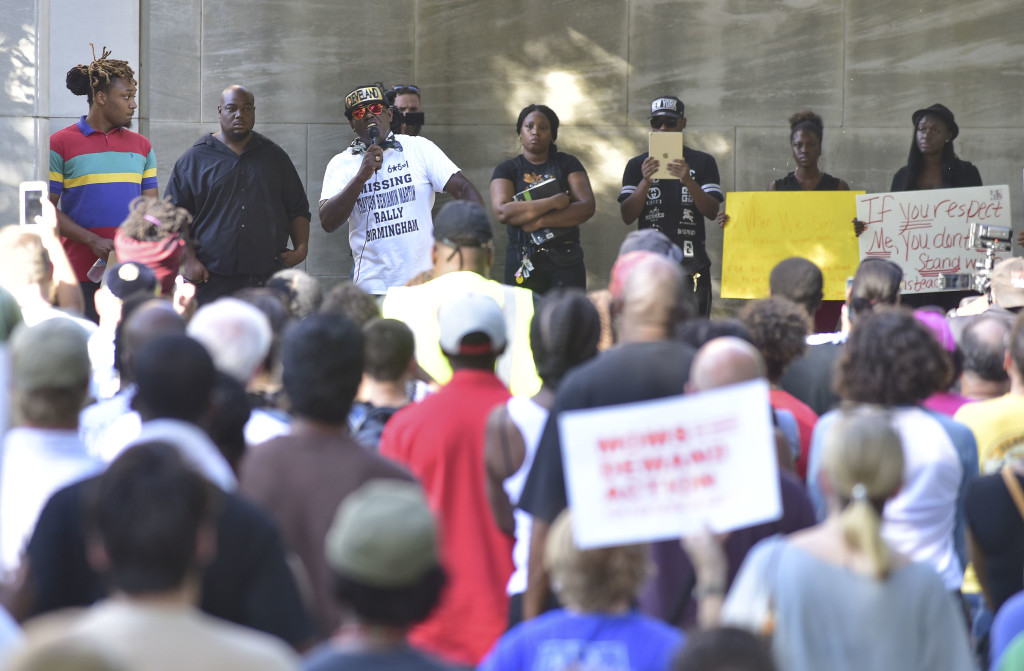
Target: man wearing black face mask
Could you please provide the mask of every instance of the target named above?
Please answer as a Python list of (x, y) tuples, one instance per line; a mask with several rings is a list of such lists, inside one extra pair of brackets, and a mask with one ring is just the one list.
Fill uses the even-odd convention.
[[(630, 160), (625, 168), (619, 200), (623, 222), (628, 226), (639, 218), (639, 229), (653, 228), (664, 233), (683, 251), (682, 268), (698, 303), (698, 315), (711, 316), (711, 263), (705, 249), (705, 218), (715, 220), (723, 197), (717, 164), (711, 155), (684, 146), (683, 159), (671, 162), (665, 169), (677, 179), (653, 179), (660, 162), (646, 152)], [(664, 96), (651, 101), (650, 127), (657, 132), (682, 132), (686, 125), (683, 102), (674, 96)]]
[[(183, 274), (185, 280), (197, 285), (196, 297), (202, 305), (246, 287), (261, 286), (276, 270), (301, 264), (307, 254), (310, 215), (304, 187), (288, 154), (266, 137), (254, 131), (255, 107), (253, 94), (242, 86), (235, 85), (223, 90), (218, 108), (220, 131), (202, 136), (176, 163), (165, 196), (194, 215), (191, 234), (195, 244), (186, 249)], [(290, 236), (294, 249), (286, 248)]]
[(400, 124), (399, 133), (412, 136), (420, 135), (424, 121), (424, 114), (421, 109), (420, 89), (416, 85), (406, 84), (401, 84), (393, 87), (388, 93), (389, 97), (393, 97), (393, 106), (400, 115)]
[(411, 278), (432, 267), (430, 255), (433, 243), (431, 210), (435, 193), (443, 191), (459, 200), (470, 200), (482, 205), (480, 194), (455, 165), (434, 143), (425, 138), (391, 133), (392, 115), (387, 103), (383, 86), (379, 83), (356, 88), (345, 97), (345, 113), (356, 136), (352, 144), (329, 162), (324, 179), (319, 211), (322, 228), (331, 233), (349, 221), (349, 241), (353, 256), (352, 282), (363, 290), (378, 295), (386, 293), (388, 287), (404, 285)]

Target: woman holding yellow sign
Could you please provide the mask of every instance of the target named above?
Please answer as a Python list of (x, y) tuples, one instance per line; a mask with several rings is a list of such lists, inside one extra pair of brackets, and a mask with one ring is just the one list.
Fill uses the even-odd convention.
[(809, 110), (793, 114), (789, 119), (791, 131), (790, 139), (792, 154), (797, 166), (795, 170), (784, 177), (773, 182), (768, 186), (768, 191), (788, 191), (811, 190), (828, 191), (849, 190), (848, 184), (844, 181), (821, 171), (818, 164), (821, 155), (823, 132), (823, 122), (820, 116)]
[[(772, 182), (768, 187), (768, 191), (826, 191), (849, 190), (848, 184), (844, 181), (820, 170), (819, 163), (822, 149), (823, 129), (823, 121), (819, 115), (810, 110), (806, 110), (793, 114), (789, 119), (791, 132), (790, 141), (793, 158), (796, 164), (796, 169), (785, 176)], [(814, 317), (816, 332), (828, 332), (835, 331), (839, 322), (843, 302), (838, 300), (827, 300), (822, 303)]]

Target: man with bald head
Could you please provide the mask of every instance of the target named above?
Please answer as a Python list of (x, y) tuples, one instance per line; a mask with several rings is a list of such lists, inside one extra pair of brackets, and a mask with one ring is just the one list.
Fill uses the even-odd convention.
[(671, 262), (667, 257), (651, 252), (630, 252), (619, 259), (628, 270), (624, 278), (618, 279), (624, 272), (615, 270), (620, 262), (613, 266), (612, 299), (611, 311), (617, 343), (650, 342), (669, 338), (680, 321), (692, 314), (692, 305), (683, 285), (684, 277), (678, 265)]
[[(185, 280), (196, 285), (196, 299), (202, 305), (246, 287), (261, 286), (276, 270), (297, 265), (305, 259), (308, 247), (310, 212), (303, 184), (292, 162), (284, 150), (264, 136), (254, 131), (255, 107), (254, 95), (243, 86), (233, 85), (222, 92), (218, 108), (220, 131), (202, 136), (176, 163), (164, 195), (193, 215), (192, 232), (193, 243), (186, 251), (182, 274)], [(293, 248), (286, 248), (290, 236)]]
[[(687, 629), (695, 624), (696, 608), (691, 595), (695, 580), (692, 563), (677, 541), (652, 543), (652, 558), (657, 568), (655, 576), (640, 594), (640, 607), (646, 613)], [(697, 393), (759, 379), (767, 380), (767, 367), (759, 350), (749, 342), (733, 336), (724, 336), (710, 340), (700, 348), (694, 356), (686, 389), (687, 393)], [(815, 521), (813, 508), (802, 484), (792, 473), (780, 467), (779, 479), (782, 516), (778, 520), (733, 531), (723, 543), (728, 561), (729, 571), (726, 589), (730, 585), (750, 548), (760, 540), (778, 534), (788, 534), (813, 525)], [(779, 450), (780, 459), (786, 456), (787, 445), (783, 444)], [(779, 432), (775, 431), (778, 446)]]
[(608, 406), (667, 397), (681, 393), (688, 378), (694, 351), (689, 345), (670, 339), (679, 320), (690, 311), (688, 292), (684, 290), (684, 275), (679, 265), (658, 254), (639, 251), (623, 255), (613, 267), (611, 284), (613, 321), (617, 336), (617, 345), (569, 372), (560, 384), (520, 501), (519, 506), (533, 517), (527, 590), (523, 602), (524, 618), (536, 617), (543, 607), (547, 591), (546, 577), (541, 567), (548, 526), (567, 505), (558, 421), (560, 414), (570, 410)]
[(996, 316), (979, 315), (965, 326), (957, 345), (963, 356), (963, 368), (960, 378), (960, 395), (971, 400), (986, 400), (1000, 397), (1010, 391), (1010, 380), (1005, 362), (1012, 322)]
[[(984, 474), (996, 473), (1006, 464), (1019, 461), (1024, 454), (1024, 382), (1024, 316), (1019, 316), (1010, 332), (1003, 356), (1003, 367), (1009, 378), (1009, 386), (1006, 394), (966, 404), (956, 412), (954, 419), (968, 426), (974, 434), (978, 445), (980, 471)], [(965, 332), (965, 337), (980, 330), (977, 336), (984, 338), (986, 329), (996, 334), (1003, 321), (998, 318), (986, 318), (967, 327), (974, 330)]]
[(767, 375), (766, 365), (758, 349), (745, 340), (732, 336), (725, 336), (713, 339), (699, 349), (693, 361), (686, 389), (690, 394), (758, 379), (766, 379)]
[[(686, 388), (686, 393), (697, 393), (759, 379), (767, 380), (767, 365), (760, 351), (750, 342), (734, 336), (723, 336), (712, 339), (699, 348), (694, 358)], [(788, 471), (793, 471), (793, 457), (790, 450), (790, 440), (795, 444), (798, 439), (796, 420), (788, 409), (773, 409), (773, 416), (776, 427), (776, 439), (780, 467)], [(791, 429), (791, 437), (787, 437), (786, 429)]]

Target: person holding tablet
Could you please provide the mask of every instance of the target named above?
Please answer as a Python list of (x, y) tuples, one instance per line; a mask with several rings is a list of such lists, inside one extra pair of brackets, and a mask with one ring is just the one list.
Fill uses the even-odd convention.
[[(689, 281), (685, 284), (693, 290), (698, 314), (709, 317), (711, 310), (711, 262), (705, 249), (705, 218), (714, 220), (724, 196), (715, 159), (709, 154), (684, 146), (682, 158), (669, 163), (667, 169), (674, 179), (654, 179), (661, 162), (646, 152), (629, 160), (624, 172), (619, 200), (623, 222), (628, 226), (637, 220), (639, 229), (653, 228), (665, 234), (683, 250), (682, 268)], [(650, 124), (654, 132), (682, 132), (686, 125), (683, 102), (674, 96), (663, 96), (652, 101), (650, 108)]]

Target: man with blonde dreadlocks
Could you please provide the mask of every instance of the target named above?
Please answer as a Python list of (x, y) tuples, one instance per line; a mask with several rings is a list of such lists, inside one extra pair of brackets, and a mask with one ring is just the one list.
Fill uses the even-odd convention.
[(73, 94), (86, 96), (90, 109), (78, 122), (53, 134), (50, 139), (50, 199), (55, 205), (60, 204), (58, 223), (65, 249), (84, 294), (87, 316), (96, 319), (92, 297), (99, 285), (88, 280), (87, 273), (99, 258), (105, 262), (114, 248), (113, 240), (120, 224), (127, 217), (132, 200), (141, 195), (158, 196), (156, 159), (149, 139), (129, 130), (136, 108), (136, 83), (133, 70), (126, 61), (109, 59), (110, 52), (104, 48), (100, 56), (87, 65), (76, 65), (66, 74), (66, 86)]

